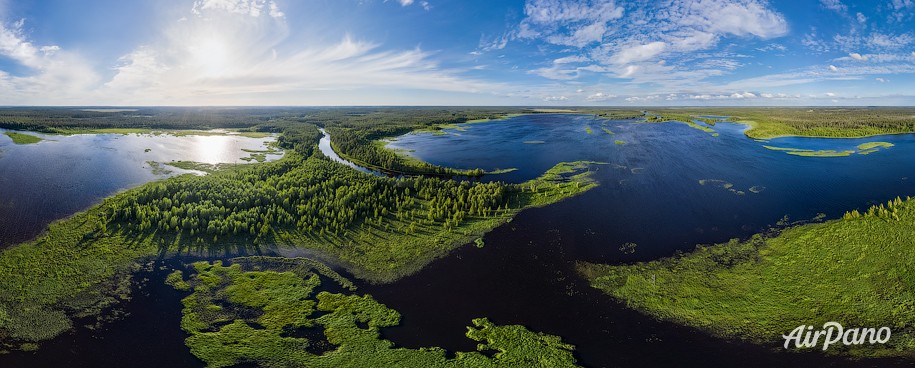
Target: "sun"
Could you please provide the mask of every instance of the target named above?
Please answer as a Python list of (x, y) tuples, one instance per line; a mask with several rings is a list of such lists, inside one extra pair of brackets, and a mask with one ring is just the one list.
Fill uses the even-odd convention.
[(219, 77), (224, 75), (231, 69), (231, 60), (228, 45), (225, 41), (217, 37), (211, 37), (199, 41), (191, 47), (191, 51), (192, 63), (202, 77)]

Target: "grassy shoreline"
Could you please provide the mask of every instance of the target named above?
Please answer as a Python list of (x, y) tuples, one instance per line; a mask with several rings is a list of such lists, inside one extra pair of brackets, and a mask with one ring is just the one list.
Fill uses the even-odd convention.
[(907, 224), (915, 223), (915, 199), (897, 199), (883, 205), (873, 207), (863, 214), (853, 210), (842, 219), (791, 228), (774, 237), (755, 236), (751, 239), (710, 246), (700, 246), (692, 253), (665, 259), (628, 265), (605, 265), (580, 263), (579, 270), (595, 287), (634, 308), (657, 318), (696, 327), (721, 337), (742, 339), (763, 344), (780, 345), (783, 336), (801, 324), (820, 326), (827, 321), (837, 321), (848, 328), (890, 326), (894, 332), (889, 344), (831, 348), (828, 353), (858, 357), (897, 357), (915, 359), (915, 258), (910, 250), (913, 245)]

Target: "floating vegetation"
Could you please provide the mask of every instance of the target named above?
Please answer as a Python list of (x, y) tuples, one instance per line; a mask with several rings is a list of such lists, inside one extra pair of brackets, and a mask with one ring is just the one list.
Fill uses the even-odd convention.
[(147, 161), (146, 164), (150, 166), (152, 174), (155, 175), (169, 175), (169, 174), (173, 173), (173, 171), (166, 168), (160, 163), (155, 161)]
[(716, 133), (712, 128), (702, 125), (694, 121), (687, 121), (686, 124), (691, 127), (698, 130), (708, 133)]
[(629, 171), (633, 174), (639, 174), (644, 171), (644, 168), (633, 168)]
[(872, 153), (876, 152), (882, 149), (886, 149), (894, 146), (894, 144), (886, 142), (869, 142), (857, 146), (858, 150), (859, 150), (858, 154), (866, 155)]
[(485, 174), (491, 175), (502, 174), (513, 172), (518, 170), (518, 168), (509, 168), (505, 169), (495, 169), (490, 171), (486, 171)]
[(617, 145), (624, 145), (627, 143), (625, 142), (620, 140), (616, 140), (615, 143)]
[(474, 240), (475, 246), (478, 248), (482, 248), (485, 246), (485, 242), (482, 237), (481, 237)]
[[(562, 342), (559, 337), (533, 332), (520, 325), (497, 326), (485, 318), (474, 319), (464, 335), (477, 342), (477, 351), (456, 352), (451, 359), (444, 349), (437, 347), (414, 349), (400, 348), (381, 337), (380, 330), (400, 324), (400, 314), (375, 300), (369, 295), (325, 292), (319, 274), (303, 269), (294, 271), (243, 267), (239, 263), (225, 266), (219, 261), (212, 264), (205, 262), (194, 263), (193, 268), (196, 274), (186, 281), (170, 275), (173, 284), (185, 283), (195, 291), (183, 300), (181, 328), (191, 335), (185, 341), (191, 352), (212, 367), (228, 367), (246, 363), (263, 367), (450, 367), (457, 366), (480, 367), (575, 367), (574, 346)], [(498, 351), (495, 355), (484, 354), (488, 351)]]
[(878, 148), (889, 148), (894, 146), (894, 144), (886, 142), (881, 142), (877, 141), (879, 142), (870, 142), (859, 145), (857, 147), (859, 150), (864, 151), (873, 149)]
[(593, 134), (593, 131), (591, 127), (586, 126), (585, 129), (588, 135)]
[[(746, 194), (745, 191), (734, 188), (734, 184), (723, 180), (713, 179), (702, 179), (698, 181), (700, 185), (707, 186), (713, 186), (727, 190), (732, 193), (736, 195), (742, 196)], [(759, 186), (754, 186), (749, 189), (750, 192), (755, 193), (759, 193), (765, 189), (765, 187)]]
[(838, 151), (834, 150), (821, 150), (819, 151), (787, 151), (786, 153), (793, 155), (805, 157), (844, 157), (849, 156), (857, 152), (853, 150)]
[(867, 142), (857, 146), (857, 150), (817, 150), (783, 147), (779, 147), (763, 145), (764, 148), (777, 151), (783, 151), (792, 155), (807, 157), (845, 157), (856, 153), (858, 154), (865, 155), (879, 151), (880, 149), (884, 149), (895, 146), (894, 144), (886, 142)]
[(147, 153), (151, 151), (151, 150), (150, 148), (146, 148), (145, 150), (144, 148), (144, 153)]
[(530, 141), (525, 141), (522, 143), (527, 144), (543, 144), (547, 142), (540, 140), (528, 140)]
[(613, 135), (616, 134), (609, 129), (605, 127), (600, 128), (605, 132), (610, 135)]
[(733, 186), (734, 185), (723, 180), (711, 179), (701, 179), (698, 181), (700, 185), (719, 185), (724, 188), (729, 188)]
[(242, 158), (240, 159), (247, 162), (254, 161), (261, 162), (265, 162), (267, 155), (278, 155), (284, 152), (271, 146), (269, 150), (264, 150), (242, 149), (242, 151), (249, 153), (249, 157)]
[(611, 168), (615, 169), (626, 170), (629, 168), (626, 166), (615, 163), (611, 163)]
[(637, 243), (628, 242), (623, 244), (619, 246), (619, 251), (624, 254), (631, 254), (635, 253), (637, 247)]
[(795, 148), (781, 147), (777, 147), (773, 146), (763, 145), (763, 147), (770, 150), (779, 151), (801, 152), (811, 152), (814, 150), (804, 149)]
[(232, 167), (236, 166), (235, 164), (225, 163), (213, 164), (190, 161), (171, 161), (173, 162), (166, 163), (166, 165), (186, 170), (197, 171), (208, 173), (211, 173), (222, 170)]

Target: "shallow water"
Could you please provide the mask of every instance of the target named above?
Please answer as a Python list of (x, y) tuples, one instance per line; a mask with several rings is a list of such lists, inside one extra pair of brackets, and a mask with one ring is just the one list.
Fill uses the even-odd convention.
[[(160, 164), (161, 171), (155, 169), (147, 162), (194, 161), (213, 164), (220, 163), (245, 163), (241, 159), (251, 155), (242, 149), (265, 150), (267, 144), (276, 138), (257, 139), (238, 136), (194, 136), (152, 135), (90, 134), (63, 136), (28, 133), (46, 139), (36, 144), (17, 145), (0, 131), (0, 219), (0, 248), (28, 240), (39, 234), (51, 221), (65, 217), (89, 207), (93, 204), (121, 190), (170, 176), (191, 172)], [(267, 155), (267, 160), (278, 159), (281, 155)]]

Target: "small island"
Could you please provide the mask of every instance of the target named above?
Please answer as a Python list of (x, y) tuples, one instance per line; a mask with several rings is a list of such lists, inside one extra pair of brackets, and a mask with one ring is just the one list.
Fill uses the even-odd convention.
[(11, 138), (14, 144), (22, 145), (38, 143), (44, 140), (43, 138), (27, 134), (16, 132), (4, 132), (4, 136), (5, 135)]

